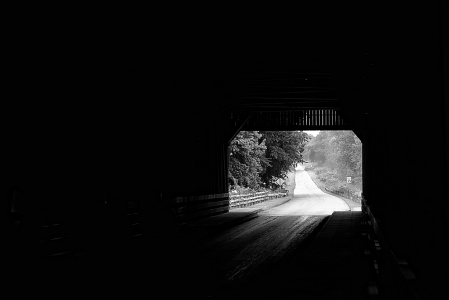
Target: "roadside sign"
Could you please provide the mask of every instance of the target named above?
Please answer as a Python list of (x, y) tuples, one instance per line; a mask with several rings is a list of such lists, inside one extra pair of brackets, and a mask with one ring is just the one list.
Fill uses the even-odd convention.
[(285, 182), (284, 181), (284, 180), (280, 178), (275, 182), (279, 185), (280, 185)]

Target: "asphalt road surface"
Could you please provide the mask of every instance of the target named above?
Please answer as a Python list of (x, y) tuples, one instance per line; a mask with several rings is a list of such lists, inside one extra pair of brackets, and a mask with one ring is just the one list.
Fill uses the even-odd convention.
[(184, 267), (188, 269), (195, 268), (197, 275), (187, 272), (185, 276), (190, 276), (188, 287), (196, 291), (198, 296), (211, 299), (235, 299), (246, 298), (271, 299), (270, 288), (276, 286), (277, 274), (282, 271), (282, 267), (292, 255), (299, 255), (313, 236), (319, 229), (329, 215), (338, 210), (346, 211), (350, 210), (348, 206), (343, 200), (323, 192), (316, 186), (302, 166), (298, 166), (295, 174), (296, 186), (293, 199), (284, 204), (259, 213), (259, 217), (227, 230), (194, 246), (191, 250), (195, 258), (189, 256), (190, 262)]
[(350, 209), (346, 202), (337, 197), (325, 193), (320, 190), (312, 180), (308, 174), (301, 165), (296, 166), (294, 198), (285, 204), (271, 209), (260, 214), (285, 216), (294, 215), (330, 215), (334, 211), (349, 211)]

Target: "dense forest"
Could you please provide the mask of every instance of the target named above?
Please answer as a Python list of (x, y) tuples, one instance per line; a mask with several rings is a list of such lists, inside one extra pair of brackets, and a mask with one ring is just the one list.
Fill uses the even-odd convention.
[(281, 185), (276, 182), (279, 178), (284, 179), (296, 164), (301, 161), (305, 146), (312, 136), (300, 131), (241, 131), (233, 140), (230, 145), (229, 178), (230, 190), (236, 190), (249, 189), (255, 191), (266, 189), (278, 189)]
[[(306, 167), (313, 169), (319, 180), (324, 182), (329, 189), (336, 190), (349, 190), (359, 194), (362, 190), (362, 144), (359, 138), (351, 131), (321, 131), (318, 135), (310, 140), (305, 147), (304, 156), (309, 162)], [(351, 182), (347, 183), (347, 177), (351, 177)]]

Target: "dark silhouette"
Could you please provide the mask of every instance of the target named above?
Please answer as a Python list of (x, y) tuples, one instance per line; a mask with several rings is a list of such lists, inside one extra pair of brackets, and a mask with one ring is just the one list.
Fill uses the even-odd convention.
[[(210, 265), (194, 252), (220, 233), (208, 227), (187, 227), (181, 224), (228, 217), (228, 144), (239, 130), (283, 131), (294, 130), (353, 130), (363, 143), (363, 180), (364, 212), (355, 213), (347, 219), (366, 222), (360, 233), (371, 234), (371, 240), (345, 239), (346, 245), (337, 248), (339, 255), (347, 258), (345, 248), (366, 246), (367, 255), (356, 255), (368, 268), (359, 271), (366, 284), (344, 288), (347, 293), (408, 299), (407, 294), (415, 294), (421, 299), (446, 299), (448, 295), (448, 184), (449, 180), (448, 41), (448, 5), (444, 0), (435, 3), (374, 5), (361, 3), (353, 7), (283, 8), (277, 13), (273, 6), (265, 13), (253, 7), (248, 13), (201, 7), (160, 6), (129, 10), (107, 7), (98, 11), (91, 7), (65, 9), (21, 6), (5, 9), (3, 25), (4, 59), (4, 136), (7, 213), (6, 290), (60, 298), (68, 295), (92, 293), (100, 297), (122, 293), (127, 296), (176, 294), (187, 297), (211, 290), (220, 281), (208, 272)], [(320, 280), (311, 280), (310, 290), (304, 289), (296, 293), (315, 294), (312, 281), (336, 290), (329, 282), (338, 277), (339, 266), (326, 265)], [(416, 148), (430, 148), (425, 163), (416, 166)], [(260, 273), (268, 275), (284, 268), (277, 264)], [(392, 295), (397, 289), (388, 282), (401, 282), (402, 296)], [(223, 247), (222, 260), (230, 259), (233, 250)], [(373, 238), (378, 242), (388, 255), (377, 251)]]

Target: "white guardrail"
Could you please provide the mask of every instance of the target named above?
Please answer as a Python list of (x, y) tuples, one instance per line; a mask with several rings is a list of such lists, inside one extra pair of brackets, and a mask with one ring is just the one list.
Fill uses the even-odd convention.
[(272, 193), (266, 192), (259, 192), (247, 194), (230, 195), (229, 207), (231, 209), (239, 207), (243, 207), (253, 205), (258, 203), (276, 198), (284, 197), (288, 195), (288, 190), (283, 192)]

